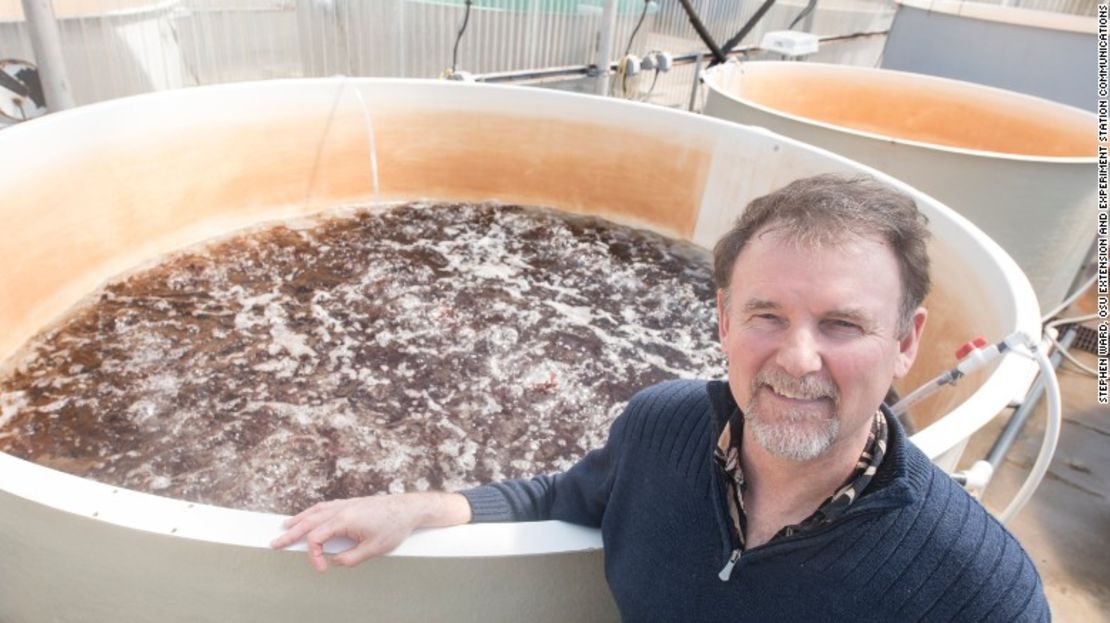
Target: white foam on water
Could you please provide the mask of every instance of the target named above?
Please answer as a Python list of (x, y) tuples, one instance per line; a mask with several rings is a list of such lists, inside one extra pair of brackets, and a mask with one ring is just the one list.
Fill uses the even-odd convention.
[(84, 475), (112, 483), (207, 503), (290, 512), (328, 496), (474, 486), (486, 481), (564, 469), (604, 440), (609, 425), (635, 390), (670, 377), (721, 377), (725, 366), (718, 347), (708, 261), (703, 253), (690, 268), (687, 249), (651, 235), (544, 211), (488, 206), (427, 205), (349, 210), (247, 233), (184, 252), (108, 285), (99, 297), (110, 307), (101, 315), (90, 309), (75, 316), (74, 325), (98, 328), (48, 333), (11, 377), (0, 378), (0, 450), (35, 455), (35, 440), (14, 437), (2, 426), (20, 416), (58, 418), (51, 430), (97, 459)]
[(4, 392), (0, 393), (0, 428), (6, 426), (15, 416), (19, 412), (29, 406), (25, 391), (15, 391), (13, 392)]

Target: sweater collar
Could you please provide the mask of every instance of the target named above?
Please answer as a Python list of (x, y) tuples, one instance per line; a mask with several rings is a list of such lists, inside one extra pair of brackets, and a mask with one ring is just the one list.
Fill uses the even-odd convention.
[(922, 485), (921, 479), (930, 467), (928, 458), (909, 442), (904, 427), (884, 403), (880, 408), (888, 423), (888, 444), (887, 453), (879, 469), (853, 509), (857, 511), (861, 510), (881, 508), (897, 508), (910, 504), (914, 498), (913, 491)]

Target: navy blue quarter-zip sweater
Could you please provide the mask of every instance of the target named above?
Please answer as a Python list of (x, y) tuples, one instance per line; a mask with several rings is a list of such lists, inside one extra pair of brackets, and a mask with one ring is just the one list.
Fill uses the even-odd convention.
[(903, 430), (889, 414), (890, 438), (886, 457), (864, 494), (842, 516), (828, 524), (744, 551), (729, 573), (722, 573), (734, 548), (725, 497), (712, 447), (735, 405), (726, 382), (672, 381), (639, 392), (612, 426), (606, 446), (591, 452), (565, 473), (493, 484), (466, 491), (475, 522), (555, 519), (602, 528), (607, 579), (624, 621), (1039, 621), (1050, 619), (1040, 578), (1022, 547), (997, 521), (907, 440)]

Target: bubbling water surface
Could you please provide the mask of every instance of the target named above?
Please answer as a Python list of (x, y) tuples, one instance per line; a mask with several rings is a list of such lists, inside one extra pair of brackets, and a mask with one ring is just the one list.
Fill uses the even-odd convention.
[(516, 206), (413, 204), (339, 212), (247, 232), (184, 251), (109, 283), (56, 326), (34, 339), (0, 376), (0, 451), (109, 484), (197, 502), (258, 511), (294, 512), (320, 500), (390, 491), (463, 488), (494, 480), (562, 470), (603, 441), (609, 425), (635, 391), (669, 378), (723, 376), (724, 360), (717, 343), (710, 264), (707, 253), (686, 243), (592, 218)]

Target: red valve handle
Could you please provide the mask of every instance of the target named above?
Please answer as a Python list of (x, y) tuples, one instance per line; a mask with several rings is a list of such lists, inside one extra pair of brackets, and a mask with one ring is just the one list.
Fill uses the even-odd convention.
[(957, 360), (961, 360), (973, 351), (980, 349), (988, 345), (986, 338), (980, 336), (964, 344), (957, 350), (956, 355)]

